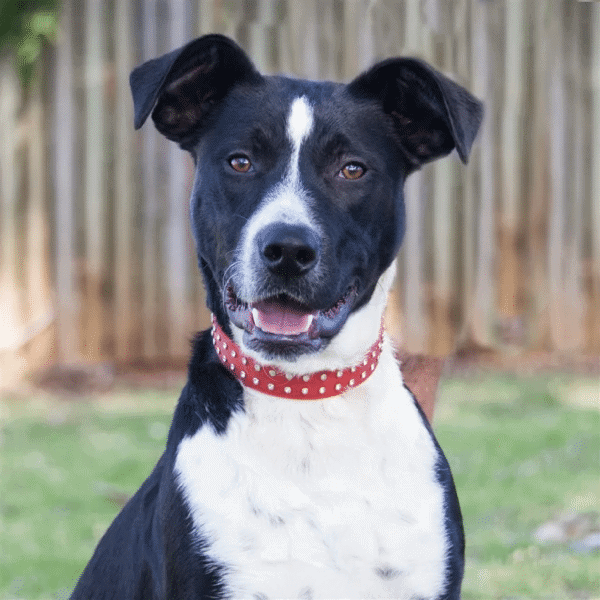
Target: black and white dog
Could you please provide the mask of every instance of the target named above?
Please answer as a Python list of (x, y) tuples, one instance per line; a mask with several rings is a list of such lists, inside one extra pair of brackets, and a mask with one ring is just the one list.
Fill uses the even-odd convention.
[(398, 58), (382, 61), (347, 85), (261, 75), (234, 41), (210, 34), (135, 69), (131, 76), (137, 129), (151, 114), (158, 131), (192, 154), (196, 169), (191, 201), (191, 223), (215, 327), (195, 339), (188, 382), (180, 396), (164, 452), (154, 470), (108, 529), (73, 592), (72, 599), (148, 600), (326, 598), (459, 599), (463, 569), (464, 542), (460, 510), (448, 464), (416, 402), (404, 384), (390, 343), (382, 331), (382, 317), (405, 227), (403, 184), (408, 175), (425, 163), (456, 150), (465, 163), (482, 117), (482, 105), (462, 88), (418, 59)]

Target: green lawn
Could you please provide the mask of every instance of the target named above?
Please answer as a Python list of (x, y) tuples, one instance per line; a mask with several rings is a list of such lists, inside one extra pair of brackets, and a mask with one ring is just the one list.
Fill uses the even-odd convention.
[[(553, 377), (522, 380), (505, 376), (491, 376), (476, 380), (449, 379), (443, 383), (434, 428), (452, 466), (464, 514), (467, 543), (467, 564), (463, 600), (535, 599), (578, 600), (600, 598), (600, 554), (577, 553), (569, 544), (538, 545), (531, 536), (538, 526), (562, 513), (600, 511), (600, 415), (598, 407), (584, 401), (597, 391), (597, 382)], [(97, 399), (76, 402), (47, 396), (0, 399), (0, 600), (45, 600), (66, 598), (106, 527), (114, 517), (125, 497), (134, 492), (148, 473), (161, 452), (178, 392), (120, 391)]]
[[(565, 382), (558, 378), (525, 381), (506, 377), (487, 379), (479, 382), (447, 381), (442, 390), (440, 406), (435, 423), (435, 431), (452, 467), (464, 516), (467, 545), (467, 567), (462, 600), (507, 599), (600, 599), (600, 554), (584, 555), (571, 550), (570, 544), (537, 545), (531, 535), (540, 525), (563, 513), (600, 511), (600, 382)], [(589, 400), (595, 399), (595, 410), (590, 402), (586, 409), (564, 403), (584, 396)]]

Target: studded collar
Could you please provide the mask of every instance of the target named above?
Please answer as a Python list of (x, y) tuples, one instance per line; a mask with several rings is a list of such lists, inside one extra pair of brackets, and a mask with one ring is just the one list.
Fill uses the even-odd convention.
[(384, 330), (382, 322), (378, 338), (358, 365), (341, 370), (325, 370), (303, 375), (292, 376), (284, 373), (276, 367), (262, 364), (242, 352), (238, 345), (226, 335), (213, 315), (212, 339), (216, 352), (221, 362), (238, 380), (244, 386), (272, 396), (285, 397), (296, 400), (317, 400), (339, 395), (361, 384), (372, 374), (377, 366), (382, 347)]

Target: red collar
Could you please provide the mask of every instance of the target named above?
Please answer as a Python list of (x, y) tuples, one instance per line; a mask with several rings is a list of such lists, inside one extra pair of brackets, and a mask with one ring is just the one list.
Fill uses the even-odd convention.
[(353, 367), (337, 371), (325, 370), (299, 376), (286, 375), (275, 367), (258, 363), (251, 357), (243, 353), (237, 344), (226, 335), (213, 315), (213, 327), (212, 331), (213, 343), (219, 358), (225, 367), (232, 372), (242, 385), (269, 395), (299, 400), (315, 400), (339, 395), (365, 381), (375, 371), (382, 349), (384, 328), (382, 323), (378, 338), (369, 350), (362, 362)]

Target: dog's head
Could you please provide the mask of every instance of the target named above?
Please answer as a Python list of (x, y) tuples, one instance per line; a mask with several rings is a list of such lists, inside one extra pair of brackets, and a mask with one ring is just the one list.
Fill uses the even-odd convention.
[(219, 35), (207, 35), (135, 69), (131, 76), (136, 128), (140, 128), (150, 113), (159, 132), (191, 153), (197, 166), (191, 199), (192, 226), (201, 270), (205, 278), (209, 307), (224, 328), (240, 338), (246, 350), (272, 360), (291, 361), (323, 351), (350, 318), (371, 302), (381, 276), (391, 264), (402, 241), (405, 225), (403, 186), (406, 176), (423, 164), (456, 150), (465, 163), (482, 118), (482, 105), (464, 89), (419, 59), (395, 58), (380, 62), (347, 85), (261, 75), (234, 41)]

